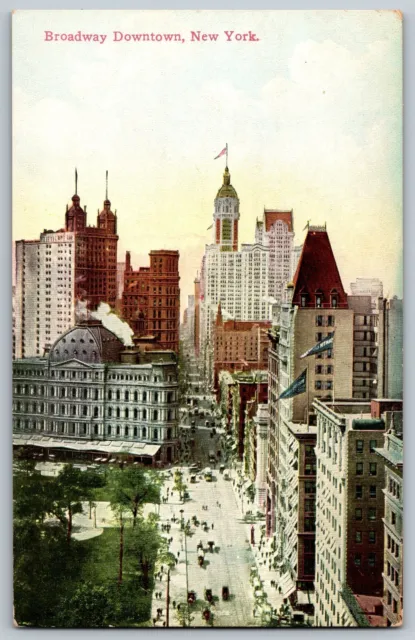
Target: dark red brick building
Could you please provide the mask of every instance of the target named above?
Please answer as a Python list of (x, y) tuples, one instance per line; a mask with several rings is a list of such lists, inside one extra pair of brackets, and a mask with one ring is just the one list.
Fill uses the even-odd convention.
[(96, 226), (87, 226), (87, 211), (80, 206), (80, 196), (76, 193), (72, 198), (72, 206), (67, 208), (65, 216), (65, 231), (75, 233), (75, 299), (87, 301), (89, 310), (95, 310), (101, 302), (107, 303), (114, 309), (117, 297), (117, 247), (118, 239), (116, 214), (111, 211), (111, 203), (106, 196), (101, 213), (98, 211)]
[(140, 267), (136, 272), (132, 269), (130, 252), (126, 253), (124, 280), (124, 287), (122, 301), (122, 316), (130, 325), (137, 335), (153, 335), (162, 348), (172, 350), (178, 353), (179, 347), (180, 302), (179, 275), (179, 252), (175, 250), (151, 250), (150, 255), (150, 267)]

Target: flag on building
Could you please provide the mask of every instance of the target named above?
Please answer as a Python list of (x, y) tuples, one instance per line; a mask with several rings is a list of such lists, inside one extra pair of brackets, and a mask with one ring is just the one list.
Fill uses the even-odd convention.
[(333, 348), (334, 337), (334, 333), (330, 333), (327, 337), (320, 341), (311, 348), (299, 357), (304, 358), (313, 355), (329, 350)]
[(222, 150), (214, 159), (218, 159), (219, 158), (227, 153), (227, 144)]
[(285, 399), (290, 398), (305, 392), (307, 387), (307, 369), (305, 369), (295, 381), (281, 394), (277, 400)]

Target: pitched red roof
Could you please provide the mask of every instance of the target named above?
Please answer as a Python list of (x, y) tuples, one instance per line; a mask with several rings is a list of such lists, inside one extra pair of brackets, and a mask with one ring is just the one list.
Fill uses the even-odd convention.
[(345, 293), (327, 232), (323, 230), (314, 230), (311, 226), (306, 237), (294, 279), (294, 294), (291, 304), (301, 306), (301, 296), (306, 294), (306, 307), (316, 307), (316, 294), (322, 297), (322, 308), (331, 308), (331, 295), (337, 295), (337, 308), (348, 308), (347, 294)]
[(293, 211), (284, 211), (276, 210), (264, 209), (264, 216), (265, 226), (266, 232), (269, 232), (270, 228), (276, 221), (280, 220), (288, 226), (290, 233), (293, 229)]

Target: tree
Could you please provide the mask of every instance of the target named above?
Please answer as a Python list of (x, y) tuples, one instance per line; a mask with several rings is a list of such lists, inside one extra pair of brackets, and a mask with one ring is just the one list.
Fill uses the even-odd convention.
[(131, 511), (133, 518), (133, 526), (136, 526), (137, 517), (146, 503), (151, 503), (160, 504), (160, 496), (163, 477), (159, 474), (153, 471), (138, 467), (127, 467), (127, 468), (115, 470), (111, 475), (111, 506), (122, 506), (123, 511)]
[(179, 499), (181, 500), (188, 488), (186, 484), (184, 483), (182, 474), (180, 473), (181, 474), (176, 474), (174, 478), (174, 485), (173, 489), (179, 492)]
[(73, 593), (70, 594), (61, 601), (56, 620), (56, 626), (70, 628), (100, 628), (109, 626), (111, 611), (111, 593), (107, 587), (87, 582), (78, 585)]
[(160, 503), (160, 491), (162, 480), (160, 476), (151, 471), (140, 468), (126, 467), (128, 468), (116, 470), (111, 474), (111, 506), (117, 516), (120, 528), (119, 549), (119, 569), (118, 584), (121, 585), (123, 578), (124, 536), (125, 525), (124, 520), (126, 513), (130, 511), (133, 517), (133, 527), (136, 526), (138, 516), (145, 504), (150, 502), (155, 503)]
[(71, 541), (73, 515), (83, 512), (82, 501), (90, 501), (93, 496), (94, 489), (103, 486), (104, 482), (103, 478), (98, 474), (92, 471), (84, 472), (67, 463), (58, 475), (56, 479), (56, 499), (54, 503), (54, 515), (62, 522), (66, 522), (67, 526), (67, 542)]
[(133, 555), (137, 561), (138, 569), (141, 574), (143, 588), (147, 591), (150, 586), (150, 578), (154, 573), (154, 568), (159, 554), (160, 559), (164, 556), (167, 564), (174, 564), (174, 560), (168, 552), (166, 539), (160, 535), (156, 522), (151, 518), (139, 518), (135, 527), (130, 530), (127, 541), (128, 545), (128, 553)]

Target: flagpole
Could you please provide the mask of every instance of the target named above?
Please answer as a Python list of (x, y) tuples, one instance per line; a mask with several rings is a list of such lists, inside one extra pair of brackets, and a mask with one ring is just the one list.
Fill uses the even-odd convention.
[(226, 167), (228, 167), (228, 143), (226, 143)]

